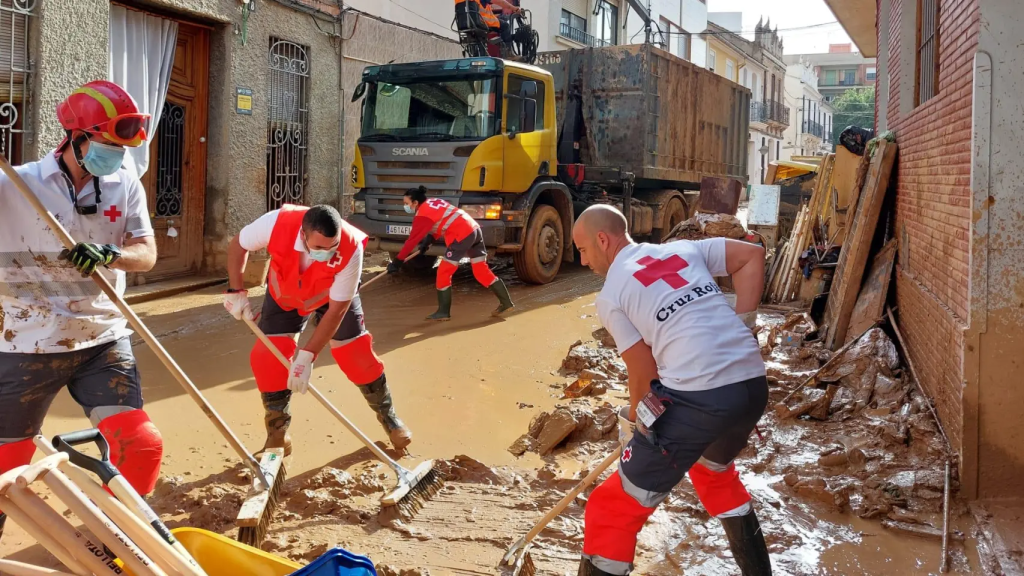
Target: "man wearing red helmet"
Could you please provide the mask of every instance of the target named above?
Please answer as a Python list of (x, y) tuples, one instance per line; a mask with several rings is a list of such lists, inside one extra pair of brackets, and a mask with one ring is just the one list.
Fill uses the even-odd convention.
[(34, 451), (31, 437), (39, 433), (45, 415), (56, 394), (65, 386), (111, 445), (111, 460), (138, 492), (145, 494), (154, 489), (162, 453), (161, 436), (142, 408), (143, 398), (126, 320), (88, 275), (101, 274), (123, 295), (126, 285), (125, 272), (149, 271), (156, 262), (156, 249), (144, 190), (137, 176), (122, 167), (127, 148), (145, 144), (148, 115), (140, 113), (132, 97), (121, 87), (105, 80), (83, 84), (57, 106), (57, 114), (66, 136), (55, 151), (16, 169), (40, 201), (80, 243), (66, 251), (47, 225), (6, 176), (0, 176), (0, 331), (4, 337), (0, 341), (0, 473), (29, 463)]

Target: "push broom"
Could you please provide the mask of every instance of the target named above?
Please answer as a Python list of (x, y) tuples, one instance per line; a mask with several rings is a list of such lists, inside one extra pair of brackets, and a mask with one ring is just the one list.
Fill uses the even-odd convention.
[(536, 567), (530, 555), (533, 540), (547, 525), (564, 511), (580, 493), (595, 482), (600, 475), (618, 459), (621, 453), (621, 446), (610, 454), (589, 474), (582, 480), (568, 493), (523, 537), (518, 540), (509, 548), (499, 564), (499, 570), (503, 565), (513, 569), (512, 576), (534, 576), (536, 572)]
[[(249, 468), (253, 476), (253, 486), (242, 509), (246, 516), (239, 515), (239, 525), (254, 528), (251, 537), (259, 536), (258, 542), (266, 532), (285, 478), (283, 466), (283, 452), (265, 451), (259, 462), (248, 451), (181, 368), (142, 321), (102, 275), (95, 271), (90, 276), (129, 322), (134, 330), (139, 333), (160, 361), (171, 373), (189, 396), (195, 401), (236, 453)], [(38, 199), (29, 187), (4, 156), (0, 153), (0, 168), (53, 231), (68, 250), (73, 249), (76, 243), (65, 229)]]
[[(410, 516), (422, 508), (422, 502), (432, 497), (443, 485), (443, 480), (434, 468), (434, 460), (427, 460), (411, 471), (404, 468), (392, 459), (342, 413), (318, 390), (311, 383), (308, 389), (311, 394), (354, 435), (382, 462), (390, 466), (397, 476), (397, 485), (394, 490), (384, 495), (380, 501), (383, 507), (397, 506), (404, 515)], [(278, 359), (284, 366), (289, 367), (291, 363), (276, 346), (250, 318), (243, 317), (244, 321), (257, 337)]]

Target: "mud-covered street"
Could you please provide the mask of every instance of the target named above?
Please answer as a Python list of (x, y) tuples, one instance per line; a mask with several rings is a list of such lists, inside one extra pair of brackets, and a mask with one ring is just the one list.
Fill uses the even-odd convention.
[[(408, 274), (376, 284), (362, 295), (368, 324), (386, 366), (398, 410), (415, 435), (411, 453), (401, 461), (410, 468), (424, 459), (438, 459), (447, 485), (411, 519), (379, 514), (379, 499), (394, 477), (312, 398), (299, 398), (293, 406), (295, 452), (288, 462), (289, 481), (264, 549), (304, 563), (337, 545), (372, 558), (381, 574), (495, 574), (503, 551), (617, 445), (613, 407), (629, 398), (613, 352), (594, 339), (599, 326), (593, 301), (602, 281), (587, 270), (574, 265), (551, 284), (537, 287), (516, 283), (510, 270), (501, 271), (518, 305), (515, 313), (500, 321), (489, 317), (494, 297), (475, 284), (466, 269), (457, 274), (452, 322), (428, 325), (422, 318), (434, 309), (432, 278)], [(772, 407), (800, 380), (801, 370), (816, 369), (821, 363), (809, 354), (794, 359), (776, 351), (767, 356), (773, 395), (759, 431), (738, 462), (744, 482), (754, 497), (777, 574), (937, 574), (940, 540), (884, 529), (880, 521), (941, 525), (934, 477), (896, 476), (934, 461), (938, 442), (922, 411), (915, 408), (902, 446), (884, 439), (884, 422), (874, 428), (857, 419), (889, 415), (881, 410), (823, 423), (781, 417)], [(163, 433), (165, 445), (162, 478), (151, 501), (172, 527), (188, 525), (234, 535), (234, 519), (246, 489), (243, 468), (211, 425), (141, 341), (136, 346), (148, 410)], [(262, 410), (249, 365), (252, 333), (224, 313), (220, 287), (137, 305), (138, 312), (249, 447), (257, 450), (263, 439)], [(684, 480), (641, 533), (636, 574), (735, 574), (720, 524), (708, 516)], [(541, 574), (574, 574), (581, 546), (584, 494), (542, 533), (532, 554)], [(318, 360), (313, 382), (368, 435), (383, 442), (384, 434), (363, 400), (326, 354)], [(952, 568), (956, 572), (979, 571), (971, 530), (963, 505), (953, 504)], [(55, 560), (10, 522), (0, 556), (57, 567)], [(52, 406), (43, 431), (48, 435), (88, 427), (88, 422), (65, 391)], [(608, 377), (579, 399), (564, 398), (563, 389), (589, 367)], [(549, 452), (543, 444), (544, 412), (565, 414), (571, 423)], [(567, 353), (579, 344), (593, 356), (596, 367), (566, 361)], [(761, 341), (785, 316), (764, 311)], [(881, 478), (875, 503), (869, 499), (870, 478)], [(837, 464), (827, 457), (845, 450), (848, 460)], [(863, 513), (868, 505), (879, 505), (878, 514)], [(366, 277), (382, 270), (371, 261)], [(865, 458), (858, 469), (854, 452)]]

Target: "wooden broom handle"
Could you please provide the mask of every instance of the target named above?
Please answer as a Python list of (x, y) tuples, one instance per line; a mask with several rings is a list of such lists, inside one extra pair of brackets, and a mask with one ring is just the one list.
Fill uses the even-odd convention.
[[(254, 457), (248, 453), (244, 446), (185, 373), (136, 314), (101, 274), (94, 272), (91, 277), (144, 340), (154, 353), (225, 438), (237, 454), (247, 465), (264, 486), (268, 489), (266, 478)], [(0, 154), (0, 169), (4, 172), (25, 198), (45, 221), (67, 249), (73, 249), (76, 243), (67, 231), (46, 208), (39, 200), (26, 183), (10, 164), (6, 157)]]
[(584, 490), (596, 481), (599, 476), (619, 458), (622, 449), (620, 445), (616, 450), (611, 453), (589, 474), (582, 480), (545, 515), (530, 531), (524, 538), (525, 543), (530, 542), (556, 517)]
[[(388, 275), (387, 271), (382, 273), (380, 273), (361, 285), (359, 288), (360, 291), (368, 287), (378, 280)], [(404, 258), (403, 263), (407, 262), (418, 256), (421, 253), (418, 249), (405, 259)]]

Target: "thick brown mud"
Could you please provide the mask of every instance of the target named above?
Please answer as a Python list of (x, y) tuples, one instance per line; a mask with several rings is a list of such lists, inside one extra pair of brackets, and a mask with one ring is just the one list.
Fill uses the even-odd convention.
[[(505, 550), (617, 445), (614, 408), (627, 402), (624, 367), (599, 327), (592, 299), (602, 283), (588, 271), (575, 267), (545, 287), (522, 286), (507, 268), (501, 270), (518, 308), (504, 320), (490, 318), (494, 298), (464, 271), (457, 274), (452, 322), (431, 325), (423, 320), (436, 306), (431, 276), (404, 275), (375, 284), (362, 295), (367, 324), (384, 361), (398, 412), (415, 434), (411, 452), (399, 461), (408, 468), (433, 457), (447, 482), (412, 518), (381, 511), (379, 498), (395, 484), (394, 475), (310, 397), (297, 397), (293, 403), (295, 452), (288, 462), (289, 479), (264, 549), (304, 563), (336, 545), (373, 558), (382, 574), (499, 574), (498, 563)], [(884, 527), (941, 527), (942, 443), (923, 403), (899, 368), (888, 362), (888, 348), (879, 338), (872, 342), (854, 370), (829, 376), (844, 392), (834, 393), (820, 420), (771, 408), (830, 356), (812, 346), (784, 346), (797, 327), (780, 328), (787, 318), (763, 313), (761, 339), (772, 384), (772, 402), (756, 436), (737, 463), (764, 527), (776, 574), (937, 574), (939, 541)], [(136, 346), (148, 410), (165, 438), (164, 477), (150, 501), (172, 526), (194, 526), (234, 535), (234, 518), (245, 492), (246, 474), (237, 456), (142, 343)], [(219, 287), (137, 306), (139, 313), (246, 445), (256, 450), (263, 442), (262, 410), (248, 362), (253, 336), (223, 312)], [(685, 480), (641, 532), (636, 574), (736, 574), (719, 521), (708, 517)], [(575, 573), (583, 537), (583, 512), (588, 490), (539, 535), (532, 555), (541, 574)], [(353, 422), (380, 443), (387, 439), (368, 407), (327, 354), (317, 360), (314, 382)], [(971, 520), (959, 502), (950, 517), (962, 539), (953, 543), (953, 572), (978, 572)], [(55, 561), (9, 521), (0, 555), (55, 566)], [(52, 406), (44, 431), (52, 434), (88, 427), (87, 420), (65, 392)], [(787, 408), (815, 401), (821, 417), (825, 390), (794, 395)]]

